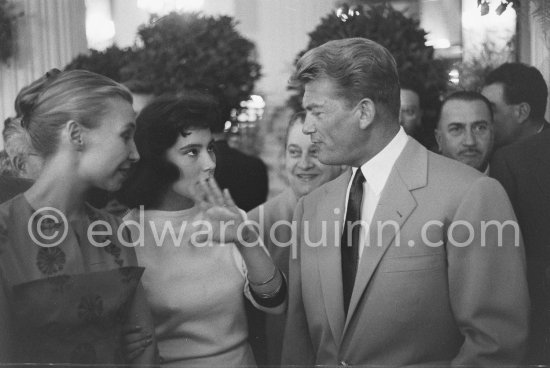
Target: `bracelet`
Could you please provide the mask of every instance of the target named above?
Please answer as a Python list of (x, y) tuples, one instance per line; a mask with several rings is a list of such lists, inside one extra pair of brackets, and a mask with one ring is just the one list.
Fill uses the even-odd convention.
[(265, 285), (274, 280), (278, 273), (279, 273), (279, 269), (275, 266), (273, 275), (267, 280), (263, 282), (254, 282), (249, 279), (248, 280), (250, 285), (255, 286), (261, 286)]
[(281, 290), (281, 289), (285, 283), (284, 279), (283, 279), (279, 286), (274, 291), (267, 293), (260, 293), (251, 289), (252, 291), (258, 298), (263, 299), (270, 299), (275, 297)]

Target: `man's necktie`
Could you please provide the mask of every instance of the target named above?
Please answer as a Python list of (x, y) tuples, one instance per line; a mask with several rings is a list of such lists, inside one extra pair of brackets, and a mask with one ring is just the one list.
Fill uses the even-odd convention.
[(346, 216), (341, 241), (341, 261), (343, 288), (344, 311), (347, 314), (348, 309), (352, 293), (359, 260), (359, 240), (361, 228), (360, 222), (361, 218), (361, 208), (363, 193), (363, 185), (365, 179), (360, 168), (358, 168), (353, 179), (349, 194)]

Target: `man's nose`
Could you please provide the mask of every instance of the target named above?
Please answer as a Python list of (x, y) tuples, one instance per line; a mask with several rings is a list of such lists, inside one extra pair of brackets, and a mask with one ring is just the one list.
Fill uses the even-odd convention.
[(139, 161), (140, 157), (139, 153), (136, 146), (135, 141), (132, 141), (130, 150), (129, 159), (131, 162), (135, 162)]
[(311, 134), (315, 132), (315, 128), (309, 113), (307, 113), (306, 117), (304, 120), (303, 129), (302, 127), (302, 132), (307, 135)]
[(472, 146), (476, 145), (476, 137), (474, 133), (471, 129), (467, 129), (465, 132), (463, 140), (463, 144), (466, 146)]

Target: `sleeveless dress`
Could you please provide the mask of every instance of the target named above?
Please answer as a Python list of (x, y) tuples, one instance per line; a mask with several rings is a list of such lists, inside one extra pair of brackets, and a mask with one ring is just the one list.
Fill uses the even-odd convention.
[[(69, 222), (68, 226), (60, 225), (33, 209), (22, 194), (0, 206), (0, 335), (0, 341), (10, 341), (10, 348), (0, 347), (0, 351), (9, 356), (0, 356), (0, 362), (25, 363), (120, 364), (124, 362), (120, 347), (121, 327), (124, 323), (143, 270), (137, 266), (134, 250), (121, 245), (116, 235), (120, 221), (108, 214), (87, 206), (87, 217)], [(111, 226), (114, 235), (95, 235), (92, 240), (96, 243), (105, 243), (103, 247), (93, 246), (86, 233), (91, 224), (100, 221), (95, 230), (102, 230)], [(56, 246), (44, 246), (42, 241), (53, 234), (62, 234), (66, 228), (66, 237)], [(37, 227), (45, 238), (37, 237)]]
[(258, 305), (250, 294), (246, 276), (246, 267), (239, 251), (233, 243), (209, 243), (201, 246), (193, 245), (193, 236), (200, 230), (199, 223), (205, 219), (197, 206), (183, 211), (170, 211), (148, 210), (141, 213), (134, 209), (124, 219), (136, 222), (130, 227), (133, 239), (140, 239), (140, 244), (136, 243), (136, 252), (139, 265), (146, 267), (142, 281), (153, 316), (158, 346), (163, 366), (186, 367), (234, 367), (257, 366), (247, 339), (248, 331), (245, 310), (245, 297), (249, 299), (256, 308), (273, 312), (275, 308), (267, 308)]

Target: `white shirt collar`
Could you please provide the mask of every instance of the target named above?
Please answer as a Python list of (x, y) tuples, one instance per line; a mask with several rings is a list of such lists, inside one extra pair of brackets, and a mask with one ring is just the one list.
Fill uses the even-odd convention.
[(488, 163), (487, 167), (483, 173), (484, 175), (489, 176), (490, 170), (490, 166)]
[[(378, 153), (367, 162), (361, 166), (361, 169), (366, 181), (377, 196), (380, 195), (386, 183), (394, 164), (408, 142), (409, 138), (402, 127), (400, 127), (399, 131), (389, 143)], [(357, 168), (353, 168), (353, 174), (357, 170)]]

